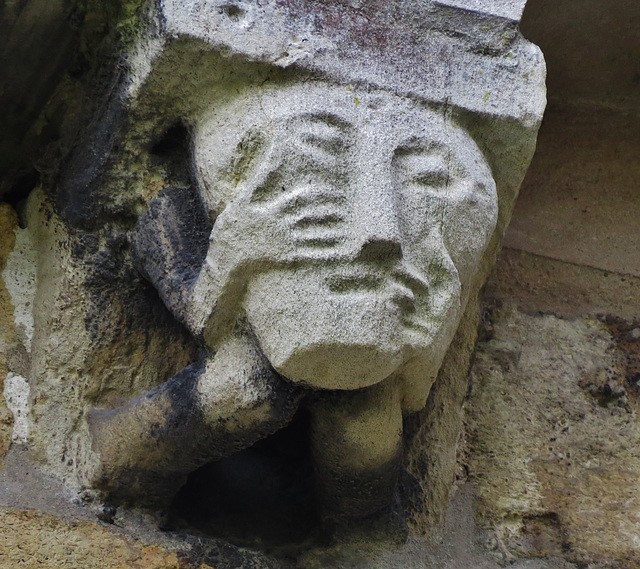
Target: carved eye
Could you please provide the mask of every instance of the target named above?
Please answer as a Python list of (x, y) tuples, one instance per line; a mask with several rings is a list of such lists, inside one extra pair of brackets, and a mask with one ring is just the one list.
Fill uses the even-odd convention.
[(418, 140), (409, 143), (396, 149), (394, 159), (394, 168), (400, 184), (406, 187), (413, 187), (417, 191), (433, 191), (437, 192), (447, 190), (453, 182), (452, 178), (457, 175), (455, 164), (450, 164), (450, 155), (448, 149), (440, 143)]
[(423, 172), (410, 176), (409, 182), (418, 185), (435, 189), (447, 188), (450, 178), (448, 170), (442, 169), (437, 170)]

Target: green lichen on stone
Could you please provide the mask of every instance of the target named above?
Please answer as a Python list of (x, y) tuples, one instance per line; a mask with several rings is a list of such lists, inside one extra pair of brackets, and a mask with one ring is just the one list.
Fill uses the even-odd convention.
[(86, 14), (99, 14), (105, 19), (110, 31), (115, 32), (116, 37), (123, 47), (131, 45), (140, 35), (144, 26), (144, 21), (142, 17), (143, 9), (148, 0), (120, 0), (115, 2), (111, 0), (87, 0), (86, 9)]

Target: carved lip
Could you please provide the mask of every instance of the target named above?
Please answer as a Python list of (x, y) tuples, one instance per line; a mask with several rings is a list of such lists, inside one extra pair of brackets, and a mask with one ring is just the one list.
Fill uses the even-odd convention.
[(405, 311), (410, 312), (415, 310), (416, 296), (425, 296), (428, 292), (428, 286), (421, 278), (413, 275), (408, 269), (400, 268), (387, 272), (382, 269), (374, 269), (359, 267), (350, 267), (350, 268), (328, 278), (327, 283), (329, 290), (335, 293), (344, 294), (359, 292), (375, 292), (383, 294), (391, 292), (391, 300)]

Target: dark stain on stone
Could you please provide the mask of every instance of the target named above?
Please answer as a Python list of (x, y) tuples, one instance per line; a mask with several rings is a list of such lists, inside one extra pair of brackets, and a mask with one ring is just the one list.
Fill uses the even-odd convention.
[(114, 97), (104, 108), (97, 119), (82, 133), (69, 157), (61, 170), (56, 197), (56, 205), (63, 218), (73, 227), (91, 230), (101, 227), (109, 220), (113, 218), (113, 214), (108, 215), (108, 197), (102, 187), (101, 180), (108, 166), (115, 156), (114, 147), (123, 140), (126, 115), (122, 97)]
[(141, 215), (135, 229), (130, 236), (133, 250), (133, 261), (140, 274), (154, 285), (167, 308), (179, 319), (186, 315), (188, 296), (203, 264), (209, 245), (208, 238), (213, 225), (206, 214), (201, 200), (192, 186), (184, 188), (175, 187), (163, 189), (156, 199), (152, 201), (145, 213)]
[(621, 318), (610, 315), (600, 318), (612, 334), (616, 347), (622, 357), (622, 361), (623, 365), (620, 371), (624, 375), (623, 379), (625, 387), (630, 397), (633, 397), (636, 401), (640, 399), (640, 318), (626, 319)]
[(280, 559), (276, 559), (263, 554), (242, 549), (223, 540), (184, 534), (175, 534), (183, 539), (189, 550), (178, 553), (179, 569), (199, 569), (204, 566), (214, 567), (218, 569), (294, 569), (295, 563)]
[(523, 518), (522, 538), (523, 544), (528, 551), (533, 551), (536, 555), (543, 556), (555, 556), (560, 557), (567, 553), (571, 548), (566, 538), (565, 532), (559, 517), (555, 512), (549, 512), (544, 514), (538, 515), (527, 516)]
[(313, 537), (318, 530), (317, 510), (311, 458), (308, 441), (309, 418), (301, 411), (287, 427), (244, 450), (217, 461), (209, 463), (192, 473), (174, 501), (172, 509), (172, 523), (176, 526), (185, 526), (208, 535), (226, 539), (239, 546), (259, 548), (269, 552), (293, 548)]
[(502, 301), (496, 297), (484, 297), (481, 318), (478, 330), (478, 337), (477, 342), (487, 342), (494, 338), (494, 328), (495, 314), (502, 306)]
[(640, 318), (633, 318), (627, 319), (608, 314), (599, 316), (599, 320), (605, 325), (612, 336), (613, 341), (608, 350), (613, 357), (615, 363), (604, 375), (597, 380), (586, 378), (580, 382), (580, 386), (588, 392), (597, 402), (600, 406), (607, 407), (614, 405), (626, 408), (629, 412), (640, 405)]

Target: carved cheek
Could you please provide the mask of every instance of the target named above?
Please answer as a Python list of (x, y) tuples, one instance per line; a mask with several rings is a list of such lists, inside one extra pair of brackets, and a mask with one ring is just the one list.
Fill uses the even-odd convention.
[(441, 249), (442, 239), (442, 221), (445, 214), (446, 202), (442, 196), (422, 191), (410, 191), (405, 186), (399, 194), (399, 205), (400, 222), (403, 238), (403, 246), (404, 256), (416, 264), (425, 264), (432, 260), (437, 250)]
[(495, 194), (476, 182), (470, 180), (465, 182), (466, 190), (451, 197), (448, 201), (443, 226), (443, 240), (459, 273), (463, 283), (469, 280), (476, 269), (481, 257), (489, 243), (497, 222), (497, 202)]

